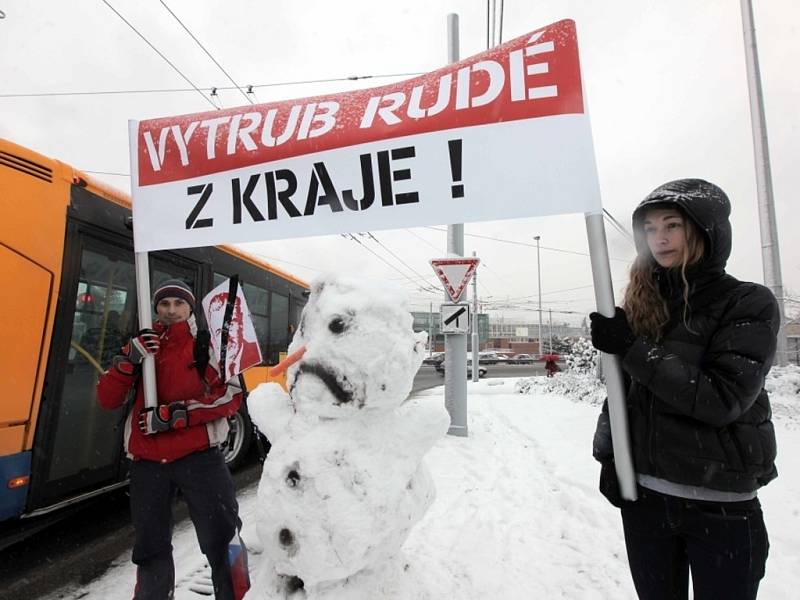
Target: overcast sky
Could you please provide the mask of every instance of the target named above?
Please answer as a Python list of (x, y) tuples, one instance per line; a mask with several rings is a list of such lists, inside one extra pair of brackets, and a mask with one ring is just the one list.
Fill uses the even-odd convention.
[[(672, 178), (703, 177), (720, 185), (732, 198), (734, 242), (728, 271), (742, 279), (763, 282), (751, 129), (739, 0), (504, 1), (503, 42), (566, 17), (576, 21), (604, 207), (627, 226), (634, 206), (654, 187)], [(108, 1), (195, 85), (203, 90), (233, 85), (166, 9), (165, 3), (240, 86), (253, 85), (258, 103), (380, 85), (405, 79), (377, 76), (431, 71), (446, 64), (446, 14), (459, 13), (461, 58), (484, 51), (487, 43), (487, 4), (485, 0), (313, 1), (133, 1)], [(129, 174), (127, 120), (205, 111), (212, 107), (101, 0), (75, 2), (0, 0), (0, 136), (87, 171)], [(509, 305), (505, 317), (534, 319), (537, 295), (535, 234), (541, 235), (543, 307), (554, 309), (553, 320), (577, 322), (594, 305), (583, 216), (569, 216), (466, 224), (465, 250), (482, 258), (478, 294), (494, 306)], [(756, 1), (755, 18), (766, 107), (784, 284), (790, 291), (800, 292), (800, 237), (796, 234), (800, 147), (800, 37), (797, 32), (800, 7), (795, 0)], [(335, 236), (247, 244), (242, 247), (307, 280), (327, 270), (395, 280), (407, 287), (417, 308), (426, 308), (442, 296), (419, 289), (436, 283), (427, 260), (447, 254), (443, 227), (373, 232), (376, 239), (361, 237), (361, 243)], [(626, 239), (608, 227), (613, 277), (619, 298), (633, 251)], [(112, 94), (11, 97), (7, 94), (189, 89), (190, 91)], [(236, 90), (219, 90), (216, 102), (227, 108), (247, 103)], [(373, 79), (297, 85), (265, 85), (353, 76), (374, 75)], [(98, 178), (129, 193), (128, 176), (96, 174)], [(497, 0), (497, 30), (501, 2)]]

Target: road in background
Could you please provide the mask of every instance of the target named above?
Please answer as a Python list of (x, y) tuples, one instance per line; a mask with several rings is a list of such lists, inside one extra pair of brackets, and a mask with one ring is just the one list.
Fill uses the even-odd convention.
[[(545, 375), (544, 362), (535, 362), (534, 364), (526, 365), (516, 365), (499, 363), (495, 364), (480, 364), (488, 370), (485, 378), (526, 377)], [(412, 393), (433, 387), (444, 385), (444, 379), (443, 375), (437, 372), (433, 366), (423, 365), (415, 378)], [(564, 365), (559, 362), (559, 366), (564, 370)]]

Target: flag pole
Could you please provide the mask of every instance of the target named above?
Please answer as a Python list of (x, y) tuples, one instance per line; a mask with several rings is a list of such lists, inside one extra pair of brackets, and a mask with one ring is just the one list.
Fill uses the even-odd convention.
[[(637, 499), (636, 483), (631, 451), (631, 446), (624, 384), (620, 360), (616, 355), (601, 353), (602, 368), (607, 389), (609, 413), (616, 471), (622, 497), (632, 501)], [(614, 317), (615, 305), (606, 236), (602, 212), (585, 214), (593, 280), (598, 312), (607, 317)]]

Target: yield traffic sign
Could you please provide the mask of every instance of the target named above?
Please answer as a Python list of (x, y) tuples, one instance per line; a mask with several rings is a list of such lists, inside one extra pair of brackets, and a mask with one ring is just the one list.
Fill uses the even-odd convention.
[(445, 290), (452, 302), (458, 302), (466, 286), (475, 272), (481, 259), (474, 257), (464, 258), (430, 259), (430, 263), (442, 283)]

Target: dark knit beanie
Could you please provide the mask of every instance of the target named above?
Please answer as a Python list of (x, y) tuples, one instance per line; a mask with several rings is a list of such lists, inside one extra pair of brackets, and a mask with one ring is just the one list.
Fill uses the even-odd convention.
[(171, 297), (182, 299), (188, 303), (194, 312), (195, 306), (195, 297), (190, 287), (184, 282), (178, 279), (170, 279), (161, 283), (155, 291), (153, 297), (153, 305), (157, 306), (162, 299)]

